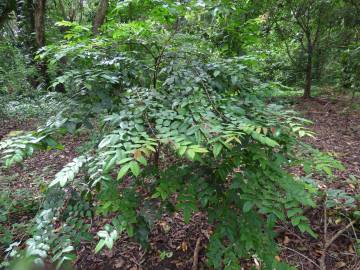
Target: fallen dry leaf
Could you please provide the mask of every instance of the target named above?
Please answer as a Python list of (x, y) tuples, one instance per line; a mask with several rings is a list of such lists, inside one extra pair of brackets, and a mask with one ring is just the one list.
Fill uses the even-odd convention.
[(187, 243), (184, 241), (181, 243), (181, 250), (184, 252), (186, 252), (188, 249)]
[(335, 265), (336, 269), (342, 268), (342, 267), (346, 266), (346, 263), (342, 261), (341, 262), (337, 262)]
[(284, 245), (286, 245), (290, 243), (290, 238), (289, 237), (285, 235), (283, 242)]
[(162, 228), (165, 233), (168, 233), (169, 232), (171, 228), (169, 224), (167, 222), (163, 221), (162, 220), (159, 224)]

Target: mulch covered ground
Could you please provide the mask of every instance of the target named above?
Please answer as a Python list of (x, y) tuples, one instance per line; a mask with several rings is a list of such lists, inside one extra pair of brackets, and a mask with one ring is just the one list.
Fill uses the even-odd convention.
[[(310, 140), (310, 143), (320, 150), (325, 152), (329, 152), (333, 154), (346, 166), (346, 170), (337, 172), (336, 176), (338, 180), (347, 180), (351, 174), (359, 178), (360, 178), (360, 110), (351, 110), (351, 101), (338, 99), (332, 100), (319, 98), (299, 103), (295, 107), (302, 112), (305, 117), (313, 121), (312, 130), (316, 132), (316, 138)], [(340, 187), (344, 187), (344, 181), (337, 181)], [(352, 101), (360, 105), (360, 100), (356, 101)]]
[[(337, 159), (341, 161), (346, 168), (344, 171), (335, 171), (333, 179), (327, 179), (316, 176), (315, 177), (321, 189), (340, 189), (351, 195), (360, 195), (360, 111), (350, 109), (352, 103), (347, 100), (319, 98), (308, 100), (298, 100), (294, 108), (302, 113), (305, 118), (314, 121), (310, 127), (316, 134), (315, 138), (307, 138), (306, 141), (322, 151), (333, 154)], [(319, 260), (323, 253), (323, 248), (325, 240), (324, 231), (324, 210), (321, 206), (308, 212), (308, 216), (315, 232), (319, 235), (318, 239), (307, 237), (301, 234), (286, 224), (279, 230), (282, 232), (279, 236), (278, 241), (283, 247), (281, 257), (285, 260), (297, 266), (298, 269), (319, 269)], [(327, 270), (340, 269), (349, 269), (356, 270), (360, 269), (360, 259), (356, 254), (354, 243), (356, 240), (354, 235), (355, 231), (359, 236), (360, 224), (356, 224), (345, 231), (331, 244), (326, 253), (325, 264)], [(327, 214), (327, 240), (331, 239), (334, 235), (342, 230), (349, 222), (348, 217), (344, 217), (350, 215), (343, 209), (336, 210), (328, 210)], [(354, 177), (357, 182), (349, 181), (350, 177)], [(359, 202), (357, 204), (359, 210)]]
[(26, 131), (34, 129), (36, 126), (36, 121), (33, 119), (20, 120), (15, 118), (9, 119), (2, 119), (0, 115), (0, 140), (2, 139), (8, 134), (12, 131), (16, 131), (21, 130)]
[[(206, 247), (212, 228), (208, 224), (205, 214), (198, 213), (194, 215), (189, 224), (185, 224), (180, 214), (165, 216), (154, 226), (149, 237), (150, 247), (146, 250), (123, 234), (111, 251), (105, 249), (98, 254), (94, 254), (95, 243), (85, 243), (77, 250), (78, 258), (75, 265), (77, 269), (91, 270), (100, 269), (124, 269), (135, 270), (146, 269), (153, 270), (192, 269), (194, 254), (198, 254), (198, 270), (206, 269)], [(349, 184), (346, 180), (352, 175), (360, 180), (360, 112), (346, 109), (347, 105), (346, 101), (319, 99), (315, 99), (305, 102), (300, 102), (294, 107), (315, 123), (311, 127), (318, 135), (309, 142), (321, 150), (335, 154), (346, 166), (346, 171), (336, 172), (335, 181), (323, 183), (323, 188), (329, 187), (342, 189), (351, 194), (359, 193), (360, 184)], [(301, 233), (287, 224), (279, 224), (278, 229), (279, 235), (277, 239), (283, 248), (278, 259), (289, 262), (298, 268), (308, 270), (319, 269), (319, 260), (323, 252), (324, 234), (323, 210), (321, 207), (307, 212), (314, 229), (319, 235), (317, 240)], [(23, 180), (24, 185), (31, 185), (31, 174), (40, 175), (47, 180), (51, 180), (55, 173), (64, 165), (77, 155), (75, 150), (85, 138), (68, 136), (63, 140), (65, 147), (65, 151), (55, 151), (43, 152), (26, 161), (24, 165), (16, 167), (15, 171)], [(360, 229), (355, 226), (345, 232), (334, 241), (327, 251), (325, 263), (327, 270), (340, 269), (360, 270), (360, 260), (355, 254), (353, 230)], [(328, 213), (329, 225), (327, 229), (328, 238), (334, 235), (344, 227), (348, 222), (347, 220), (332, 220), (338, 214)], [(25, 129), (30, 129), (31, 125), (27, 123), (5, 122), (0, 121), (0, 139), (12, 130)], [(94, 235), (99, 226), (94, 225), (93, 229)], [(254, 265), (254, 262), (247, 262)], [(23, 168), (27, 169), (23, 173)]]
[[(83, 246), (79, 252), (79, 258), (76, 264), (76, 268), (85, 270), (108, 269), (126, 269), (137, 270), (141, 269), (154, 270), (167, 270), (178, 269), (183, 270), (192, 269), (193, 261), (193, 255), (196, 248), (198, 251), (198, 269), (204, 269), (205, 261), (205, 249), (211, 230), (211, 226), (209, 226), (204, 215), (200, 213), (196, 213), (192, 218), (189, 224), (185, 224), (181, 215), (177, 214), (170, 216), (164, 216), (160, 221), (156, 223), (149, 236), (150, 246), (146, 251), (137, 243), (128, 238), (124, 233), (117, 242), (114, 248), (110, 251), (105, 249), (97, 255), (94, 255), (94, 245)], [(164, 254), (162, 258), (161, 253)]]

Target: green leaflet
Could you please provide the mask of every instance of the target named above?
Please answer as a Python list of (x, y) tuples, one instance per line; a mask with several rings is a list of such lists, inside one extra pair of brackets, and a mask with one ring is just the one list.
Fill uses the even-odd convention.
[(81, 157), (74, 158), (72, 162), (68, 163), (61, 171), (57, 173), (54, 180), (50, 183), (49, 188), (58, 184), (63, 188), (66, 184), (74, 179), (81, 169), (89, 159), (87, 156), (79, 156)]
[(263, 144), (267, 145), (271, 147), (275, 147), (280, 145), (276, 142), (276, 141), (269, 138), (261, 134), (256, 132), (252, 132), (251, 135), (253, 138)]
[(216, 143), (213, 148), (213, 154), (215, 158), (218, 156), (223, 148), (223, 145), (220, 143)]
[(135, 161), (133, 161), (129, 163), (131, 171), (134, 175), (134, 176), (138, 176), (140, 173), (140, 168), (139, 164)]
[(132, 164), (128, 163), (123, 166), (121, 168), (118, 173), (117, 178), (117, 180), (119, 180), (125, 176), (129, 169), (130, 169), (131, 165)]

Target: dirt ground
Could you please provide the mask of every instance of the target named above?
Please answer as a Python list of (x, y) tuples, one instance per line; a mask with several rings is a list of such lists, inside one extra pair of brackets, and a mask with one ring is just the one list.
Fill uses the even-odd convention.
[[(330, 153), (343, 163), (346, 169), (343, 171), (335, 171), (333, 179), (323, 179), (320, 177), (316, 177), (320, 189), (340, 189), (353, 196), (360, 194), (360, 111), (351, 109), (349, 100), (336, 99), (316, 98), (307, 101), (299, 100), (295, 104), (294, 108), (302, 114), (306, 118), (314, 122), (309, 128), (316, 133), (315, 138), (307, 138), (306, 142), (311, 144), (320, 150), (325, 152)], [(318, 239), (306, 237), (293, 229), (286, 225), (282, 225), (280, 231), (285, 233), (279, 235), (278, 241), (283, 247), (281, 257), (299, 269), (319, 269), (319, 260), (322, 256), (325, 239), (324, 230), (324, 211), (322, 206), (307, 212), (313, 228), (319, 236)], [(349, 269), (356, 270), (360, 269), (360, 259), (356, 254), (354, 244), (356, 233), (359, 235), (359, 224), (357, 224), (342, 233), (330, 246), (327, 250), (326, 255), (325, 262), (327, 270), (340, 269)], [(327, 211), (327, 232), (326, 239), (329, 240), (349, 224), (347, 208)], [(357, 202), (357, 209), (359, 209), (359, 202)]]

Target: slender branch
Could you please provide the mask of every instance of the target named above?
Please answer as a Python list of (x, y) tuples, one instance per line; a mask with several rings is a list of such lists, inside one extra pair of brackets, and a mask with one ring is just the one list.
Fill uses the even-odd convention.
[(305, 24), (304, 26), (303, 22), (299, 16), (298, 12), (293, 10), (291, 7), (290, 9), (297, 23), (304, 32), (305, 34), (309, 31), (305, 28)]
[(321, 23), (319, 18), (317, 28), (314, 38), (315, 39), (311, 42), (313, 43), (313, 47), (316, 47), (316, 45), (318, 41), (320, 34), (320, 25)]
[(342, 229), (340, 230), (328, 241), (327, 242), (325, 246), (326, 250), (338, 237), (340, 237), (342, 233), (343, 233), (355, 224), (357, 222), (354, 220), (352, 221), (346, 226)]
[(290, 60), (295, 66), (296, 62), (292, 55), (291, 54), (290, 49), (287, 42), (286, 43), (286, 39), (285, 36), (277, 22), (275, 22), (276, 29), (280, 35), (281, 37), (284, 42), (286, 49), (287, 54)]
[[(193, 113), (191, 109), (189, 111), (195, 124), (197, 125), (201, 125), (195, 118)], [(206, 134), (202, 129), (200, 126), (200, 131), (201, 133), (204, 137), (207, 142), (209, 142), (209, 139)]]
[(355, 224), (355, 222), (357, 221), (353, 220), (346, 226), (342, 229), (337, 232), (330, 240), (326, 240), (328, 239), (324, 238), (325, 241), (324, 246), (322, 253), (322, 255), (319, 260), (321, 270), (326, 270), (326, 266), (325, 262), (326, 256), (326, 252), (327, 250), (336, 239), (340, 237), (342, 233), (343, 233)]
[(321, 269), (320, 265), (319, 265), (314, 261), (305, 255), (296, 250), (280, 244), (278, 245), (281, 246), (281, 247), (289, 250), (293, 252), (306, 259), (320, 269)]
[(201, 237), (199, 237), (196, 242), (196, 244), (193, 257), (193, 262), (191, 270), (196, 270), (198, 269), (198, 265), (199, 253), (200, 249)]
[(326, 204), (327, 198), (326, 200), (326, 195), (325, 195), (324, 208), (324, 238), (326, 242), (327, 236), (327, 230), (328, 226), (327, 221), (327, 209)]
[(128, 41), (124, 44), (131, 45), (137, 45), (142, 46), (155, 60), (156, 58), (156, 56), (148, 46), (144, 44), (139, 42), (134, 42)]
[(302, 48), (306, 53), (306, 48), (303, 41), (303, 40), (302, 36), (299, 40), (300, 40), (300, 43)]
[(84, 9), (83, 0), (80, 0), (79, 3), (80, 14), (79, 23), (81, 23), (83, 18), (83, 13)]
[(219, 111), (216, 105), (210, 95), (208, 88), (201, 78), (199, 73), (197, 69), (195, 68), (194, 70), (198, 77), (200, 77), (200, 82), (203, 88), (204, 89), (208, 99), (213, 109), (225, 122), (229, 122), (228, 120), (223, 113)]

